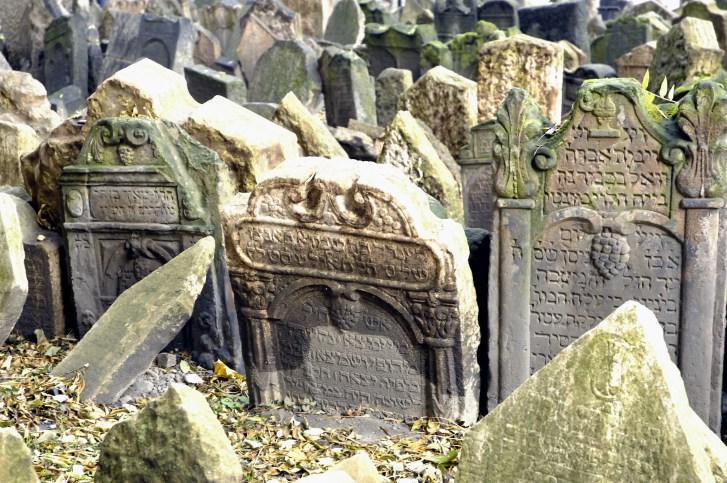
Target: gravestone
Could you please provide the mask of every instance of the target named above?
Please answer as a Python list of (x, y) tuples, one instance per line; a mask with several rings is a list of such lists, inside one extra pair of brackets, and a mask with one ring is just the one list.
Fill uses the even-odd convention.
[(590, 19), (586, 0), (568, 0), (549, 4), (522, 8), (518, 11), (520, 28), (524, 34), (554, 42), (561, 40), (568, 40), (590, 56), (590, 38), (587, 30), (587, 26)]
[(391, 67), (410, 70), (415, 80), (423, 73), (421, 67), (421, 50), (424, 45), (437, 39), (433, 25), (398, 25), (390, 26), (379, 24), (366, 24), (365, 44), (367, 48), (367, 59), (369, 63), (369, 70), (372, 76), (376, 77), (385, 69)]
[(646, 482), (684, 481), (723, 482), (727, 476), (727, 448), (691, 410), (680, 373), (670, 359), (663, 332), (654, 314), (641, 304), (629, 300), (595, 328), (585, 334), (526, 382), (506, 400), (472, 428), (464, 437), (458, 477), (460, 483), (481, 483), (485, 474), (488, 481)]
[(339, 0), (283, 0), (286, 5), (300, 16), (302, 24), (302, 33), (317, 40), (322, 38), (329, 20)]
[(690, 401), (698, 414), (716, 431), (720, 426), (725, 307), (725, 267), (726, 232), (723, 140), (726, 132), (727, 89), (713, 82), (701, 82), (679, 102), (675, 117), (658, 116), (639, 82), (629, 79), (591, 80), (582, 86), (570, 117), (554, 135), (543, 137), (544, 121), (534, 100), (518, 89), (509, 94), (498, 115), (495, 149), (496, 169), (494, 184), (497, 196), (493, 225), (493, 264), (490, 281), (490, 326), (488, 407), (493, 408), (526, 379), (627, 299), (637, 300), (653, 310), (663, 327), (670, 354), (682, 371)]
[(13, 198), (9, 195), (0, 192), (0, 345), (4, 344), (7, 338), (13, 329), (22, 312), (28, 292), (28, 285), (24, 265), (23, 235)]
[(443, 41), (447, 41), (462, 33), (474, 31), (478, 18), (477, 0), (436, 0), (433, 11), (434, 15), (434, 23), (439, 39)]
[(326, 26), (324, 37), (326, 41), (337, 43), (343, 45), (351, 45), (356, 46), (361, 44), (365, 35), (365, 15), (358, 4), (357, 0), (340, 0), (336, 4)]
[(644, 78), (646, 72), (649, 68), (654, 56), (656, 49), (656, 41), (651, 41), (634, 48), (630, 51), (616, 59), (616, 66), (618, 77), (633, 78), (640, 81)]
[(476, 19), (489, 22), (495, 25), (498, 29), (503, 30), (513, 27), (519, 27), (518, 4), (511, 0), (487, 0), (478, 7)]
[(570, 42), (565, 40), (562, 40), (557, 42), (563, 50), (564, 56), (564, 70), (565, 74), (575, 71), (580, 66), (587, 63), (587, 57), (585, 53), (576, 46)]
[(219, 358), (237, 368), (241, 367), (239, 340), (235, 315), (226, 292), (226, 268), (219, 221), (219, 208), (232, 193), (232, 184), (226, 167), (215, 153), (195, 141), (179, 127), (172, 123), (141, 118), (106, 118), (93, 125), (75, 164), (64, 167), (60, 182), (63, 196), (64, 228), (79, 334), (84, 335), (123, 292), (205, 236), (212, 235), (218, 240), (215, 260), (191, 318), (175, 344), (190, 349), (196, 360), (209, 368)]
[(190, 95), (198, 102), (203, 103), (218, 95), (226, 98), (241, 105), (245, 103), (247, 99), (247, 89), (243, 80), (239, 78), (212, 69), (203, 65), (193, 65), (184, 67), (185, 78)]
[(44, 137), (61, 122), (59, 115), (52, 111), (47, 96), (47, 92), (42, 84), (32, 77), (29, 73), (10, 70), (0, 70), (0, 120), (29, 125), (37, 132), (40, 137)]
[(431, 6), (427, 0), (407, 0), (399, 12), (399, 22), (405, 24), (432, 24), (434, 21), (434, 15)]
[(344, 50), (333, 47), (329, 47), (324, 50), (319, 62), (319, 69), (322, 80), (327, 123), (331, 126), (348, 126), (349, 120), (353, 119), (370, 124), (376, 125), (376, 118), (375, 89), (374, 80), (369, 75), (367, 63), (351, 50)]
[(601, 63), (615, 66), (618, 58), (636, 47), (657, 39), (668, 31), (669, 26), (660, 19), (647, 16), (622, 17), (610, 22), (605, 33), (593, 41), (591, 49), (591, 60), (595, 63)]
[(460, 152), (457, 161), (461, 168), (464, 203), (464, 223), (465, 227), (480, 228), (491, 232), (492, 219), (494, 208), (494, 185), (493, 180), (495, 168), (494, 164), (495, 120), (491, 120), (474, 126), (470, 131), (469, 142)]
[(560, 120), (562, 104), (563, 54), (561, 47), (557, 44), (525, 35), (518, 34), (506, 39), (489, 42), (484, 45), (480, 52), (478, 91), (478, 106), (479, 120), (483, 122), (494, 118), (498, 108), (511, 88), (516, 87), (524, 89), (532, 94), (550, 119), (556, 122)]
[(404, 69), (388, 68), (383, 70), (377, 78), (375, 84), (377, 119), (379, 126), (385, 127), (389, 125), (398, 111), (399, 98), (413, 83), (412, 75), (411, 71)]
[(214, 35), (219, 40), (222, 50), (227, 54), (234, 53), (239, 45), (241, 32), (240, 29), (239, 20), (242, 10), (242, 6), (240, 0), (222, 0), (198, 8), (198, 15), (200, 24)]
[(33, 467), (33, 456), (30, 450), (25, 444), (22, 437), (14, 427), (4, 427), (0, 429), (0, 458), (4, 463), (0, 469), (0, 480), (6, 483), (37, 483), (40, 481), (37, 476)]
[[(494, 24), (484, 21), (478, 21), (474, 31), (457, 35), (450, 41), (446, 45), (448, 53), (444, 54), (447, 60), (451, 59), (451, 65), (450, 69), (462, 76), (474, 81), (478, 80), (479, 55), (482, 45), (490, 41), (503, 39), (507, 37), (504, 31), (498, 30)], [(442, 66), (447, 67), (446, 59)]]
[(367, 24), (372, 23), (386, 25), (390, 25), (394, 24), (394, 18), (384, 4), (378, 0), (358, 0), (359, 5), (364, 13), (365, 17), (365, 23)]
[(626, 7), (630, 5), (631, 0), (601, 0), (598, 9), (598, 11), (603, 21), (607, 22), (616, 18), (620, 16)]
[(673, 21), (677, 15), (672, 10), (659, 0), (646, 0), (646, 1), (635, 3), (625, 8), (623, 12), (623, 16), (638, 16), (649, 13), (654, 13), (666, 21), (669, 22)]
[(242, 194), (226, 207), (224, 217), (231, 277), (246, 344), (248, 379), (251, 399), (256, 405), (283, 399), (314, 399), (320, 407), (342, 410), (364, 407), (401, 416), (438, 416), (469, 422), (476, 418), (479, 375), (476, 353), (480, 338), (474, 288), (467, 262), (468, 250), (463, 231), (454, 221), (438, 218), (430, 211), (428, 198), (397, 169), (364, 162), (335, 159), (336, 170), (328, 159), (305, 158), (283, 163), (255, 188), (249, 200)]
[(37, 148), (41, 141), (35, 131), (30, 127), (24, 124), (5, 121), (0, 121), (0, 186), (6, 185), (13, 186), (23, 186), (24, 184), (21, 168), (21, 158), (25, 155), (33, 151)]
[(66, 17), (60, 17), (53, 20), (45, 31), (44, 44), (44, 63), (45, 85), (48, 92), (52, 93), (71, 85), (77, 86), (85, 98), (88, 94), (88, 51), (87, 32), (88, 26), (85, 20), (78, 14)]
[[(720, 47), (724, 49), (727, 44), (727, 12), (713, 1), (691, 0), (681, 5), (681, 15), (673, 22), (677, 23), (685, 18), (692, 17), (709, 21), (712, 23)], [(727, 68), (727, 58), (723, 58), (722, 66)]]
[(201, 64), (210, 67), (214, 67), (217, 61), (222, 55), (222, 47), (220, 42), (214, 35), (213, 33), (197, 24), (194, 24), (194, 28), (196, 36), (193, 59), (196, 64)]

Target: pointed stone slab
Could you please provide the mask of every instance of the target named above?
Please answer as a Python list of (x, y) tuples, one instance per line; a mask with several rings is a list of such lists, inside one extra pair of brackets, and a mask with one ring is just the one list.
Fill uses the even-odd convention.
[(506, 400), (472, 428), (465, 438), (459, 472), (459, 483), (542, 481), (604, 482), (629, 481), (638, 482), (665, 481), (723, 481), (727, 449), (706, 427), (690, 407), (684, 385), (677, 367), (671, 362), (662, 329), (651, 310), (631, 300), (624, 304), (600, 324), (568, 347), (515, 391)]
[(204, 285), (215, 251), (215, 238), (206, 237), (122, 293), (79, 343), (53, 371), (53, 375), (65, 376), (81, 369), (86, 383), (81, 398), (102, 403), (112, 403), (124, 392), (137, 376), (148, 368), (156, 356), (179, 332), (190, 317), (196, 300)]
[(32, 456), (30, 451), (17, 431), (13, 427), (7, 428), (0, 428), (0, 463), (0, 480), (4, 483), (35, 483), (39, 481), (32, 465)]
[(25, 257), (23, 245), (23, 234), (13, 198), (6, 194), (0, 194), (0, 345), (4, 343), (14, 327), (22, 312), (27, 297), (28, 287), (24, 263)]

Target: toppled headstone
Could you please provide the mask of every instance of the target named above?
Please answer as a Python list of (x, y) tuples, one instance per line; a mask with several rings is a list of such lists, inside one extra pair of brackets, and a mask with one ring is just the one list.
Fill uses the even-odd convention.
[(480, 52), (480, 59), (478, 89), (478, 104), (479, 120), (486, 121), (494, 118), (498, 108), (511, 88), (518, 87), (526, 90), (533, 95), (545, 112), (548, 118), (555, 122), (559, 121), (561, 116), (563, 73), (563, 53), (561, 47), (557, 44), (525, 35), (519, 34), (509, 38), (485, 43)]
[(367, 63), (351, 50), (344, 50), (329, 46), (323, 53), (320, 60), (320, 74), (322, 79), (327, 123), (332, 126), (347, 126), (351, 118), (370, 124), (376, 124), (375, 86), (374, 81), (369, 75)]
[(99, 483), (115, 483), (121, 481), (144, 481), (153, 482), (170, 481), (170, 475), (177, 481), (192, 481), (202, 483), (243, 482), (243, 471), (239, 460), (226, 436), (224, 429), (209, 406), (203, 394), (182, 384), (172, 384), (162, 397), (151, 402), (137, 414), (111, 428), (101, 445), (98, 466), (94, 480)]
[(642, 80), (650, 66), (656, 50), (657, 41), (651, 41), (636, 47), (616, 59), (616, 66), (618, 77), (633, 78), (637, 80)]
[(319, 406), (342, 411), (363, 406), (387, 413), (413, 416), (438, 415), (467, 422), (476, 417), (479, 379), (476, 351), (480, 339), (472, 277), (467, 263), (468, 249), (463, 231), (451, 220), (437, 218), (430, 209), (428, 197), (394, 167), (341, 159), (304, 158), (285, 162), (260, 182), (249, 198), (240, 194), (226, 207), (224, 216), (228, 259), (237, 308), (247, 328), (251, 364), (246, 364), (251, 400), (256, 404), (285, 399), (314, 399)]
[(428, 138), (425, 131), (408, 111), (399, 111), (387, 129), (382, 150), (377, 162), (395, 166), (399, 168), (408, 176), (411, 181), (440, 202), (446, 209), (449, 217), (459, 222), (463, 222), (463, 202), (461, 186), (450, 168), (444, 163), (432, 142)]
[(434, 3), (433, 15), (434, 13), (434, 22), (439, 39), (443, 41), (450, 40), (460, 34), (473, 31), (477, 20), (477, 4), (476, 0), (439, 0)]
[(336, 4), (327, 24), (324, 37), (326, 41), (337, 43), (343, 45), (349, 45), (356, 46), (361, 44), (365, 35), (365, 16), (359, 5), (358, 0), (339, 0)]
[(215, 241), (213, 237), (205, 237), (123, 292), (64, 359), (53, 371), (53, 375), (66, 376), (80, 370), (83, 374), (85, 385), (82, 395), (83, 399), (104, 403), (113, 403), (136, 378), (150, 366), (159, 352), (172, 341), (191, 316), (195, 303), (203, 288), (215, 253)]
[(300, 153), (296, 136), (291, 132), (224, 98), (218, 96), (207, 102), (198, 109), (192, 112), (183, 125), (184, 129), (196, 140), (219, 154), (220, 158), (225, 162), (236, 181), (236, 191), (249, 192), (253, 190), (260, 175), (270, 170), (285, 160), (299, 157)]
[(221, 96), (241, 105), (245, 104), (247, 100), (247, 89), (243, 80), (225, 73), (217, 71), (203, 65), (185, 66), (185, 77), (190, 95), (198, 102), (203, 103), (208, 101), (217, 96)]
[(0, 165), (0, 185), (23, 186), (24, 184), (21, 167), (21, 160), (23, 156), (37, 149), (41, 141), (34, 129), (29, 126), (24, 124), (6, 121), (0, 121)]
[(438, 66), (430, 70), (405, 92), (400, 101), (402, 110), (408, 110), (414, 117), (422, 120), (430, 127), (439, 140), (443, 142), (452, 153), (457, 153), (469, 140), (469, 129), (477, 123), (477, 83), (461, 76), (442, 66)]
[(590, 56), (590, 37), (587, 30), (588, 23), (590, 16), (587, 0), (567, 0), (552, 3), (521, 8), (518, 12), (520, 30), (524, 34), (554, 42), (561, 40), (568, 40)]
[(40, 137), (44, 137), (61, 122), (60, 117), (51, 110), (46, 91), (42, 84), (36, 80), (28, 73), (15, 71), (0, 71), (0, 120), (26, 124), (36, 130)]
[(330, 158), (347, 158), (346, 153), (328, 130), (324, 122), (318, 117), (310, 113), (292, 91), (282, 99), (273, 119), (278, 124), (293, 132), (296, 136), (305, 156), (318, 156)]
[(0, 481), (7, 483), (38, 483), (39, 481), (32, 464), (32, 454), (20, 435), (13, 427), (0, 428), (0, 459), (3, 463), (0, 467)]
[(602, 63), (615, 66), (616, 60), (636, 47), (648, 42), (655, 41), (669, 30), (669, 25), (657, 17), (643, 15), (638, 17), (621, 17), (609, 23), (606, 32), (593, 41), (591, 51), (591, 60), (595, 63)]
[(727, 448), (692, 412), (679, 371), (670, 359), (662, 329), (653, 313), (641, 304), (631, 301), (624, 304), (597, 326), (579, 338), (521, 386), (466, 434), (463, 444), (458, 481), (465, 483), (480, 483), (485, 475), (493, 481), (547, 481), (551, 480), (582, 481), (724, 481), (727, 464)]
[(399, 100), (401, 96), (413, 83), (412, 75), (411, 71), (405, 69), (387, 68), (382, 71), (377, 78), (375, 83), (376, 95), (376, 104), (378, 125), (385, 127), (389, 125), (399, 110)]
[(24, 264), (23, 235), (14, 202), (10, 195), (0, 193), (0, 346), (4, 343), (14, 327), (22, 312), (28, 292), (28, 284)]
[(52, 21), (45, 32), (44, 45), (44, 68), (45, 84), (47, 91), (52, 93), (71, 85), (77, 86), (81, 91), (84, 98), (88, 95), (88, 49), (87, 34), (88, 26), (85, 20), (78, 14), (66, 17), (59, 17)]

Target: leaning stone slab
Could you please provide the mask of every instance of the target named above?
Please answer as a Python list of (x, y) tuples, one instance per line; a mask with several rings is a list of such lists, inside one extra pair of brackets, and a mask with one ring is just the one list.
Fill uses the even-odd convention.
[(286, 128), (296, 134), (302, 150), (306, 156), (318, 156), (330, 158), (348, 157), (346, 153), (330, 132), (322, 120), (309, 112), (307, 108), (303, 105), (293, 92), (289, 92), (282, 100), (273, 119), (276, 123)]
[(243, 481), (242, 467), (221, 425), (202, 394), (182, 384), (172, 384), (167, 392), (160, 398), (151, 402), (141, 411), (129, 419), (113, 426), (101, 444), (98, 468), (95, 477), (96, 483), (113, 483), (123, 481), (167, 482), (230, 483)]
[(191, 316), (195, 302), (203, 287), (215, 252), (215, 238), (206, 237), (122, 293), (86, 334), (77, 345), (53, 371), (53, 375), (62, 376), (81, 370), (85, 380), (85, 388), (82, 394), (83, 399), (104, 403), (113, 403), (133, 381), (140, 374), (150, 366), (156, 356), (177, 334)]
[(12, 427), (0, 428), (0, 461), (3, 463), (0, 466), (0, 480), (4, 483), (35, 483), (39, 481), (32, 464), (32, 455), (19, 433)]
[(0, 194), (0, 344), (3, 344), (14, 327), (20, 316), (27, 297), (28, 287), (24, 263), (25, 256), (23, 246), (23, 235), (13, 199), (8, 194)]
[(624, 304), (600, 324), (582, 336), (531, 377), (487, 416), (475, 425), (465, 437), (459, 470), (459, 483), (481, 483), (485, 474), (488, 481), (568, 481), (701, 482), (724, 481), (727, 449), (690, 408), (685, 388), (678, 369), (671, 361), (661, 326), (650, 310), (636, 302), (631, 301)]

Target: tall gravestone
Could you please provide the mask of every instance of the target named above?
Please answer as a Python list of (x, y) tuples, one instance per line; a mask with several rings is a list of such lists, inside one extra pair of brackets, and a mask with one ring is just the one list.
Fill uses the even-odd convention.
[(289, 398), (314, 400), (321, 406), (345, 410), (362, 406), (403, 416), (440, 416), (467, 422), (477, 418), (478, 367), (476, 353), (480, 338), (474, 288), (467, 263), (468, 249), (463, 230), (450, 220), (438, 218), (430, 211), (428, 197), (395, 168), (356, 161), (336, 160), (337, 170), (330, 169), (330, 159), (304, 158), (283, 163), (255, 188), (249, 200), (242, 194), (226, 207), (224, 218), (231, 277), (246, 344), (246, 364), (251, 400), (258, 404)]
[(512, 27), (519, 27), (518, 4), (511, 0), (487, 0), (478, 7), (477, 14), (477, 20), (486, 21), (495, 25), (498, 29), (505, 30)]
[(354, 119), (372, 125), (377, 125), (375, 84), (373, 78), (369, 75), (367, 63), (351, 50), (343, 50), (332, 46), (324, 50), (319, 62), (319, 69), (322, 81), (326, 110), (327, 123), (331, 126), (348, 126), (349, 120)]
[(727, 89), (713, 82), (700, 82), (678, 103), (678, 113), (672, 119), (657, 115), (637, 81), (629, 79), (592, 80), (582, 86), (569, 119), (552, 137), (543, 138), (543, 119), (535, 102), (521, 90), (512, 90), (498, 113), (494, 151), (496, 163), (494, 184), (497, 197), (493, 223), (493, 264), (490, 281), (490, 323), (488, 407), (494, 407), (537, 370), (626, 300), (637, 300), (653, 310), (662, 326), (672, 359), (680, 366), (693, 409), (717, 432), (720, 426), (725, 307), (725, 260), (727, 219), (724, 206), (727, 190), (725, 146), (727, 102)]
[(89, 61), (88, 52), (87, 31), (88, 27), (81, 15), (73, 15), (58, 18), (52, 21), (46, 30), (44, 40), (45, 55), (44, 60), (45, 85), (47, 90), (51, 94), (67, 86), (74, 85), (80, 89), (84, 97), (88, 95), (88, 65)]
[(105, 118), (93, 126), (75, 164), (65, 167), (60, 180), (63, 195), (64, 227), (78, 328), (81, 335), (85, 334), (121, 293), (205, 236), (212, 235), (217, 241), (215, 260), (191, 318), (176, 343), (191, 350), (195, 358), (209, 367), (219, 358), (241, 368), (240, 340), (236, 318), (227, 290), (227, 273), (219, 214), (221, 204), (231, 196), (232, 191), (226, 167), (216, 154), (198, 143), (173, 123), (139, 118)]
[(587, 28), (589, 17), (588, 7), (585, 0), (568, 0), (549, 4), (521, 8), (518, 12), (520, 29), (523, 33), (532, 36), (555, 42), (562, 40), (568, 40), (590, 56), (590, 39)]
[(360, 45), (365, 35), (365, 15), (361, 8), (356, 0), (340, 0), (336, 4), (326, 26), (324, 37), (326, 41), (332, 42), (344, 45)]

